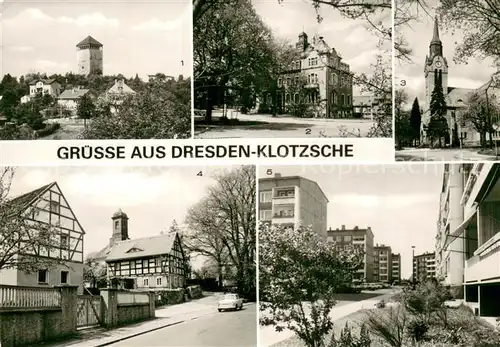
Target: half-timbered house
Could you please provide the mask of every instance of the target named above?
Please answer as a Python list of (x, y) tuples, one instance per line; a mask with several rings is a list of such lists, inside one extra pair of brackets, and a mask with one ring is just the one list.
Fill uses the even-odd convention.
[(176, 232), (171, 232), (166, 234), (145, 238), (121, 241), (116, 242), (112, 247), (106, 259), (108, 267), (108, 281), (118, 286), (130, 289), (159, 290), (183, 287), (185, 284), (185, 267), (186, 259), (179, 236)]
[(78, 285), (80, 294), (83, 290), (83, 249), (85, 232), (57, 183), (53, 182), (30, 192), (17, 197), (8, 202), (10, 208), (27, 220), (28, 224), (35, 223), (46, 227), (50, 230), (52, 242), (49, 247), (40, 246), (27, 248), (21, 247), (23, 254), (18, 254), (17, 257), (35, 257), (43, 264), (52, 264), (46, 268), (40, 268), (36, 271), (29, 273), (14, 267), (0, 270), (0, 284), (8, 285), (48, 287), (62, 285)]

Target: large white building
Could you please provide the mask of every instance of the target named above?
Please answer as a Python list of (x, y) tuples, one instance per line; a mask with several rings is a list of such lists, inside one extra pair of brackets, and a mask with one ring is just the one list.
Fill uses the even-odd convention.
[[(466, 303), (474, 309), (476, 313), (482, 316), (500, 317), (500, 307), (497, 302), (500, 294), (500, 165), (491, 163), (480, 163), (478, 164), (452, 164), (445, 172), (445, 176), (459, 175), (462, 179), (454, 178), (446, 179), (449, 187), (463, 183), (462, 189), (450, 190), (449, 201), (450, 210), (447, 215), (454, 218), (454, 223), (437, 234), (443, 255), (440, 259), (439, 267), (447, 278), (450, 284), (463, 286), (465, 293), (464, 298)], [(452, 206), (457, 211), (451, 215)]]
[(328, 200), (325, 194), (316, 182), (299, 176), (282, 176), (276, 173), (273, 177), (259, 179), (259, 220), (296, 228), (301, 225), (306, 227), (311, 226), (318, 234), (327, 237), (327, 208)]

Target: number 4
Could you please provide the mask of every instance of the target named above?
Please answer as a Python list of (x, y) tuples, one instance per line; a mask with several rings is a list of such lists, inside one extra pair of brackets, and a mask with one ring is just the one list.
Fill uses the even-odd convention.
[(197, 176), (203, 176), (202, 170), (201, 172), (200, 170), (197, 174)]

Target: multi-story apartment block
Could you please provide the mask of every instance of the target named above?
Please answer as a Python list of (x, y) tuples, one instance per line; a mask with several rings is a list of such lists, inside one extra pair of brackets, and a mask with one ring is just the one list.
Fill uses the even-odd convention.
[(390, 246), (376, 244), (374, 248), (374, 265), (373, 278), (375, 282), (382, 282), (391, 283), (392, 281), (391, 275), (392, 271), (392, 251)]
[(465, 182), (472, 168), (472, 164), (455, 165), (445, 164), (440, 199), (440, 204), (439, 219), (437, 225), (437, 231), (435, 251), (436, 271), (436, 277), (444, 282), (444, 284), (453, 288), (456, 296), (463, 297), (463, 286), (464, 246), (463, 239), (459, 238), (451, 238), (448, 236), (460, 226), (464, 219), (464, 208), (461, 204), (461, 199), (464, 192)]
[(401, 258), (400, 254), (391, 254), (391, 274), (392, 282), (400, 282), (401, 280)]
[(418, 281), (423, 281), (429, 278), (436, 278), (436, 272), (435, 253), (428, 252), (418, 255), (413, 256), (413, 270), (412, 277), (413, 275), (413, 280)]
[[(476, 313), (482, 316), (488, 316), (495, 317), (500, 316), (500, 307), (497, 302), (500, 295), (500, 164), (486, 163), (469, 165), (463, 164), (451, 165), (449, 171), (461, 172), (463, 176), (463, 190), (461, 196), (457, 197), (460, 205), (463, 209), (463, 217), (461, 222), (457, 221), (455, 229), (450, 227), (449, 233), (444, 234), (443, 249), (454, 247), (462, 252), (463, 262), (456, 261), (452, 266), (452, 270), (457, 272), (457, 276), (462, 274), (465, 293), (465, 302), (474, 309)], [(449, 203), (456, 204), (456, 200)]]
[(290, 67), (284, 71), (278, 80), (278, 104), (283, 113), (286, 113), (288, 105), (299, 102), (299, 98), (305, 98), (310, 103), (319, 105), (319, 116), (333, 118), (352, 117), (353, 86), (352, 77), (349, 65), (343, 62), (341, 57), (334, 49), (329, 47), (322, 36), (315, 36), (310, 43), (307, 33), (301, 32), (296, 47), (298, 51), (298, 59), (292, 63)]
[(323, 191), (316, 182), (299, 176), (282, 176), (278, 173), (272, 177), (259, 179), (259, 220), (296, 228), (301, 225), (307, 227), (309, 226), (320, 235), (326, 237), (327, 231), (327, 209), (328, 199)]
[(338, 228), (334, 230), (330, 228), (327, 232), (327, 237), (328, 241), (336, 242), (338, 247), (344, 247), (347, 245), (358, 245), (363, 249), (364, 253), (363, 266), (359, 269), (355, 275), (355, 280), (360, 281), (369, 282), (373, 282), (373, 266), (374, 262), (373, 253), (373, 248), (374, 236), (371, 228), (361, 229), (356, 226), (352, 229), (346, 229), (344, 224), (340, 229)]
[[(85, 232), (57, 183), (53, 182), (30, 192), (17, 197), (7, 202), (8, 206), (2, 206), (9, 216), (10, 211), (21, 214), (28, 224), (35, 223), (43, 227), (54, 229), (50, 232), (52, 240), (50, 246), (46, 247), (39, 245), (30, 249), (22, 246), (18, 258), (35, 258), (36, 261), (49, 259), (52, 266), (42, 267), (33, 272), (26, 272), (16, 268), (15, 266), (0, 270), (0, 284), (9, 285), (46, 287), (64, 285), (73, 285), (78, 286), (78, 292), (83, 293), (83, 241)], [(33, 230), (34, 234), (40, 230)]]

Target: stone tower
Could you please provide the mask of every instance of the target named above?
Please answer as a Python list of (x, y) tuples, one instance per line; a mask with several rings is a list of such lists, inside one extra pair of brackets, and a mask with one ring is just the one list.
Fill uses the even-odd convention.
[(443, 55), (443, 46), (439, 36), (438, 20), (436, 16), (434, 26), (433, 37), (430, 43), (429, 50), (429, 56), (427, 54), (424, 68), (425, 78), (425, 102), (427, 110), (430, 106), (431, 96), (434, 88), (435, 80), (439, 76), (445, 97), (448, 93), (448, 66), (446, 58)]
[(110, 247), (120, 241), (129, 240), (128, 231), (128, 217), (126, 213), (125, 213), (120, 209), (112, 215), (113, 229), (112, 236), (110, 239)]
[(96, 40), (92, 36), (87, 36), (86, 38), (76, 45), (77, 49), (77, 54), (78, 74), (85, 75), (102, 75), (103, 71), (103, 45)]

